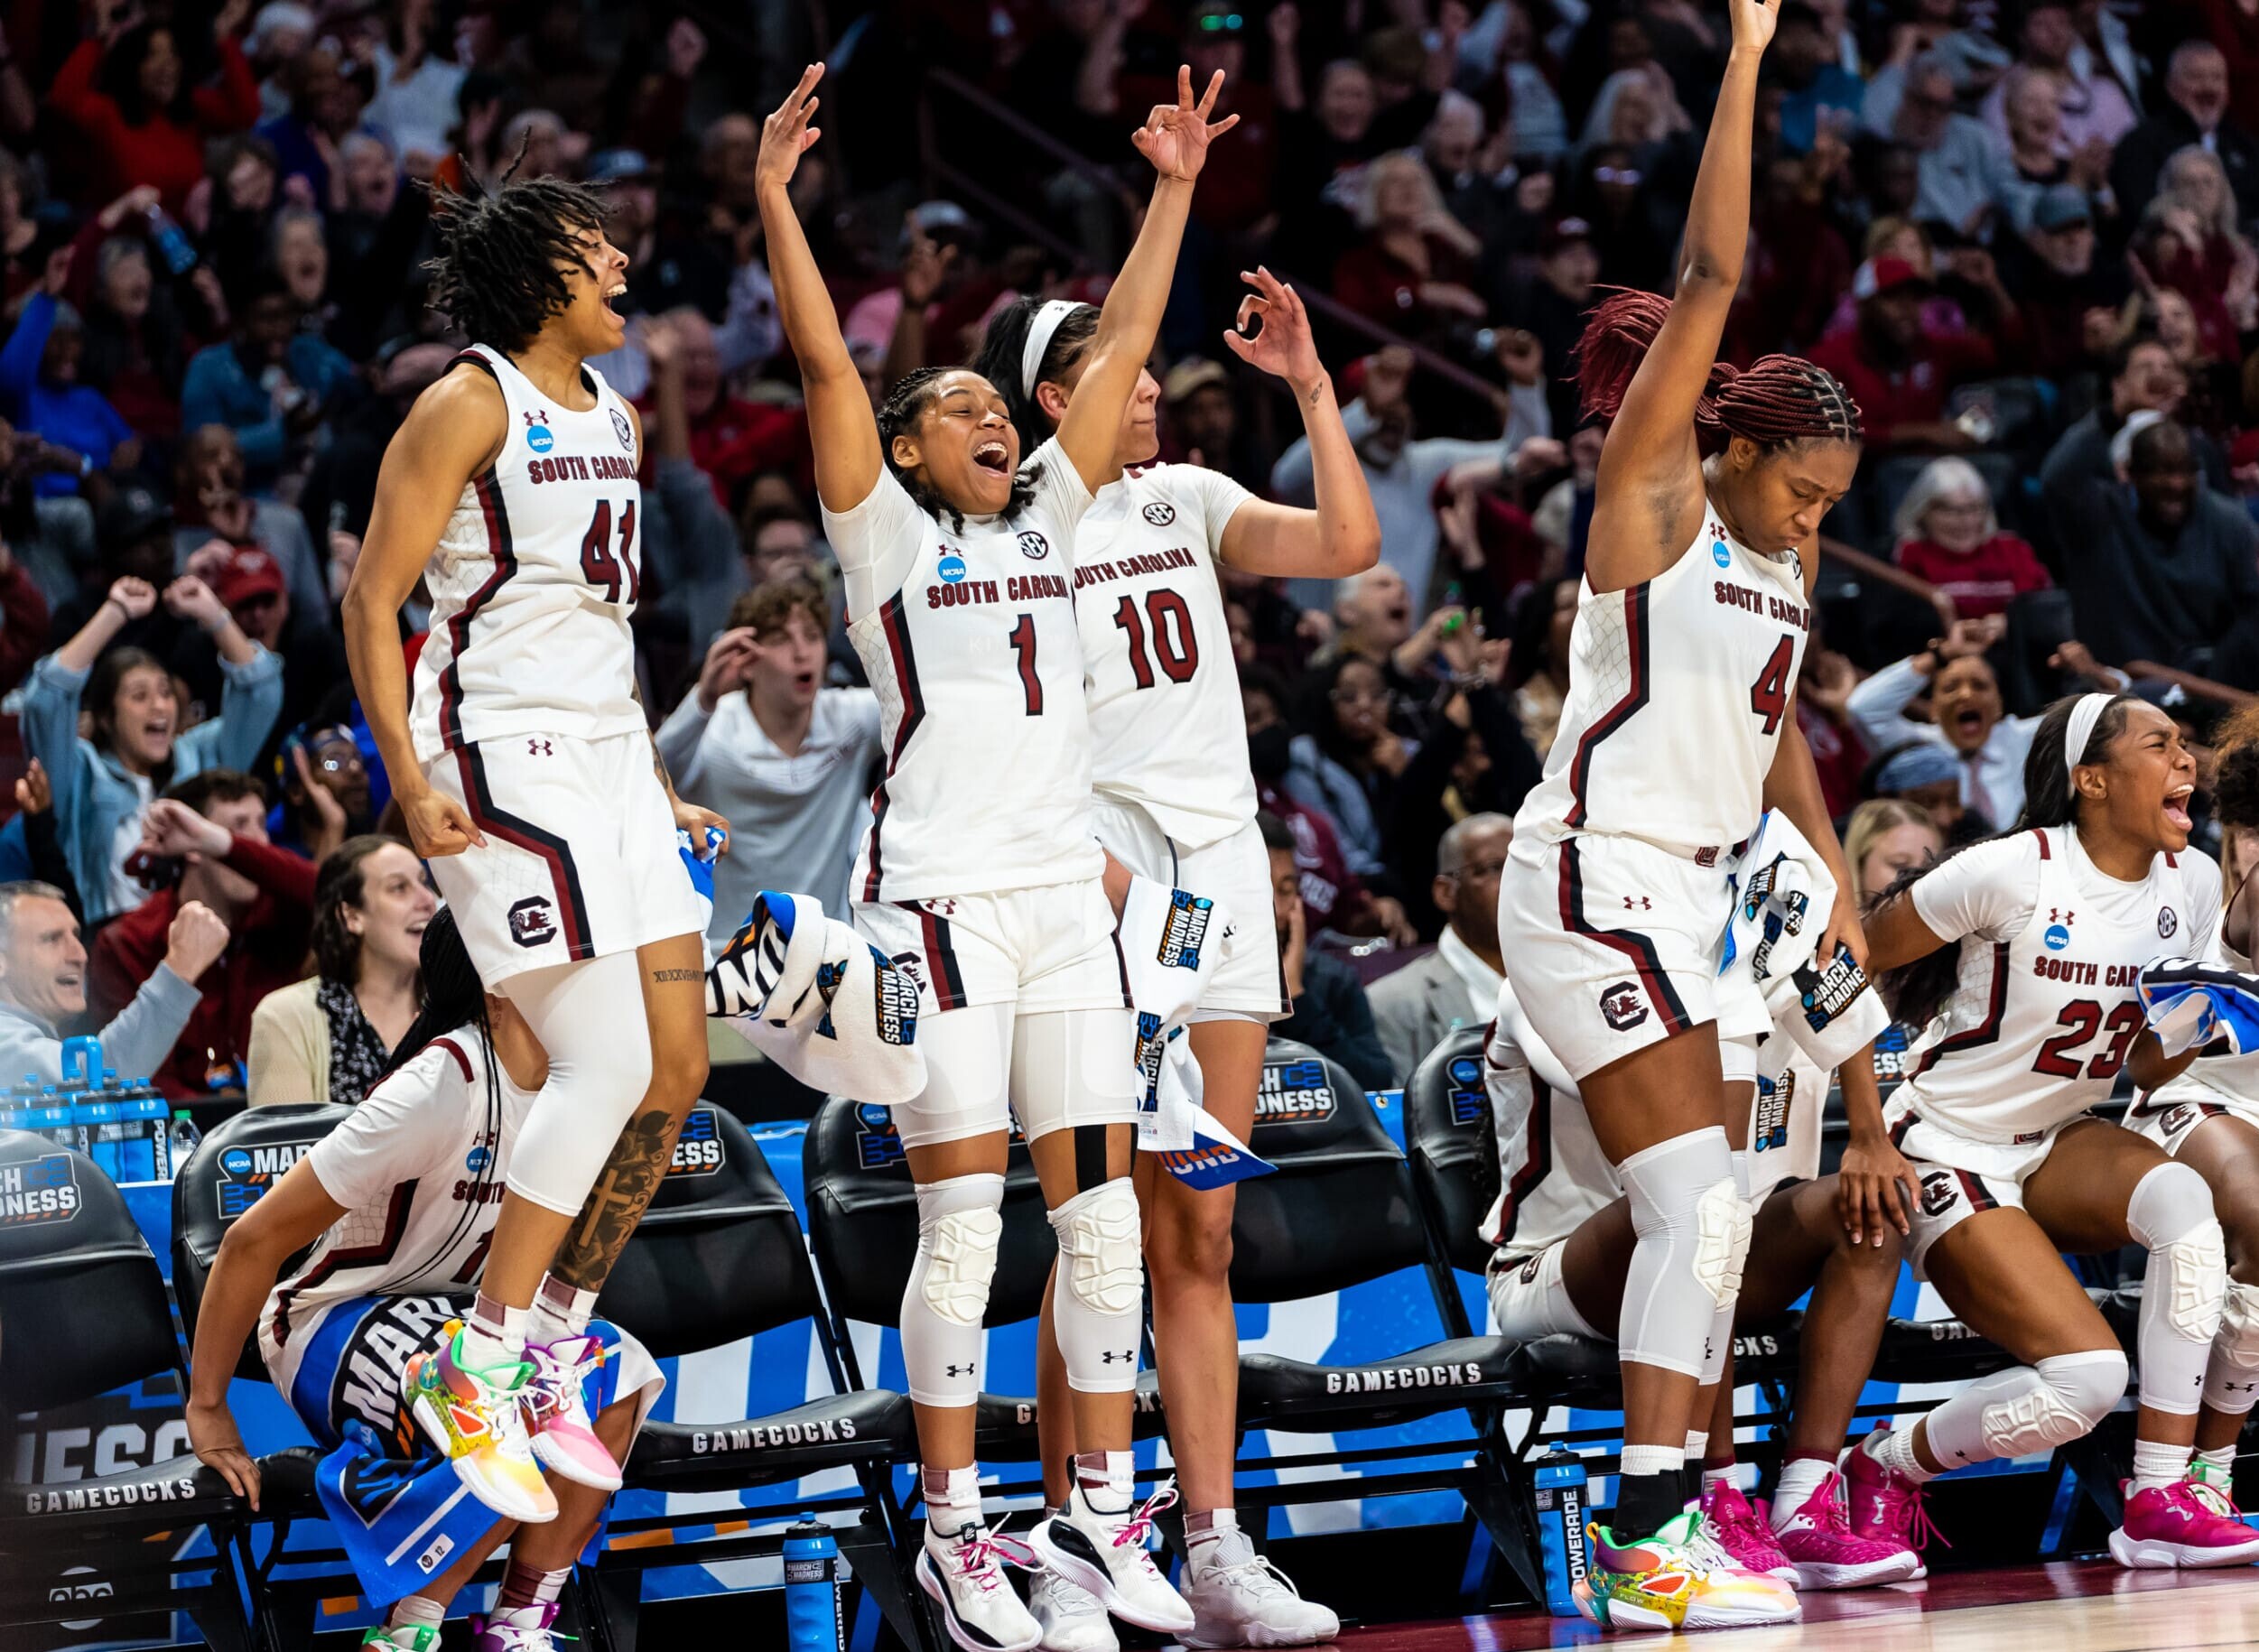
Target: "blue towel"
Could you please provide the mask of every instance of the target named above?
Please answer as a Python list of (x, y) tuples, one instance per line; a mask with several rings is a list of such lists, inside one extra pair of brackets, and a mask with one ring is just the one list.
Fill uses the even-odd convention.
[(2167, 958), (2144, 967), (2137, 988), (2149, 1022), (2170, 1057), (2224, 1039), (2231, 1053), (2241, 1055), (2259, 1050), (2259, 977), (2187, 958)]

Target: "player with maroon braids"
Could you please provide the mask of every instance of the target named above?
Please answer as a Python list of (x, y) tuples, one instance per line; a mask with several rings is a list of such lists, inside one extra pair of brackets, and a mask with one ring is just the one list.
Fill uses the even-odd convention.
[[(1581, 1605), (1596, 1622), (1625, 1628), (1705, 1628), (1787, 1620), (1801, 1610), (1789, 1586), (1738, 1565), (1727, 1527), (1684, 1507), (1684, 1448), (1699, 1386), (1722, 1364), (1751, 1227), (1746, 1163), (1728, 1134), (1745, 1135), (1753, 1072), (1736, 1044), (1731, 1095), (1719, 1026), (1721, 943), (1733, 906), (1734, 858), (1767, 808), (1779, 809), (1816, 846), (1841, 889), (1852, 886), (1793, 708), (1822, 518), (1854, 482), (1861, 437), (1858, 411), (1838, 381), (1807, 361), (1772, 356), (1739, 373), (1715, 360), (1748, 241), (1750, 162), (1756, 85), (1780, 0), (1730, 0), (1733, 44), (1689, 208), (1676, 299), (1614, 294), (1593, 316), (1580, 345), (1579, 375), (1586, 413), (1609, 422), (1572, 645), (1568, 698), (1543, 779), (1521, 808), (1501, 895), (1501, 933), (1520, 1003), (1583, 1094), (1598, 1143), (1625, 1185), (1636, 1240), (1618, 1329), (1627, 1427), (1613, 1527), (1597, 1528)], [(1874, 1118), (1844, 1160), (1845, 1220), (1906, 1226), (1894, 1185), (1904, 1170)], [(1836, 901), (1819, 955), (1855, 977), (1865, 944), (1849, 899)]]

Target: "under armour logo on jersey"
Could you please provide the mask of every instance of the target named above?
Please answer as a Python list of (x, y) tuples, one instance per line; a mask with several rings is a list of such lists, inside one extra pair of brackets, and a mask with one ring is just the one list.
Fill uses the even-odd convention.
[(1167, 526), (1174, 522), (1176, 514), (1172, 505), (1157, 502), (1145, 506), (1141, 512), (1142, 518), (1152, 526)]
[(522, 416), (525, 423), (530, 429), (535, 426), (544, 424), (549, 421), (545, 411), (529, 410), (523, 413)]
[(1652, 910), (1650, 897), (1641, 896), (1637, 896), (1627, 895), (1622, 897), (1624, 910)]
[(2059, 910), (2050, 907), (2048, 920), (2050, 924), (2059, 923), (2066, 924), (2071, 923), (2075, 918), (2075, 913), (2068, 909)]
[(977, 1371), (977, 1363), (970, 1363), (963, 1365), (949, 1364), (945, 1366), (945, 1375), (952, 1377), (974, 1375)]
[(553, 755), (553, 742), (545, 738), (528, 738), (528, 755), (533, 756), (549, 756)]
[(925, 900), (920, 903), (923, 909), (932, 914), (946, 918), (953, 918), (957, 911), (957, 903), (953, 897), (938, 897)]

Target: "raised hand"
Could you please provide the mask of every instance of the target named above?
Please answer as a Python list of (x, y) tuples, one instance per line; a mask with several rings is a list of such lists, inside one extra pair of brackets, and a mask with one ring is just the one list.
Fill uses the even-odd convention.
[(1189, 182), (1196, 179), (1205, 162), (1209, 143), (1238, 124), (1236, 113), (1213, 123), (1208, 119), (1223, 86), (1223, 71), (1216, 70), (1200, 100), (1194, 102), (1190, 66), (1180, 65), (1176, 105), (1155, 105), (1143, 126), (1132, 134), (1132, 144), (1163, 177)]
[(1762, 52), (1771, 41), (1777, 25), (1780, 0), (1729, 0), (1733, 42), (1735, 49)]
[(149, 582), (132, 576), (125, 576), (114, 581), (107, 593), (107, 600), (116, 604), (128, 621), (143, 619), (153, 610), (157, 600), (157, 590)]
[[(1240, 359), (1298, 388), (1314, 384), (1324, 372), (1315, 344), (1307, 312), (1295, 290), (1260, 265), (1253, 273), (1242, 271), (1241, 279), (1255, 290), (1241, 299), (1233, 329), (1224, 334), (1224, 343)], [(1245, 330), (1250, 321), (1260, 321), (1260, 331), (1250, 338)]]
[(821, 136), (820, 129), (808, 124), (820, 102), (813, 92), (825, 70), (821, 61), (808, 66), (792, 93), (764, 123), (757, 162), (757, 187), (770, 185), (787, 186), (795, 171), (797, 161)]

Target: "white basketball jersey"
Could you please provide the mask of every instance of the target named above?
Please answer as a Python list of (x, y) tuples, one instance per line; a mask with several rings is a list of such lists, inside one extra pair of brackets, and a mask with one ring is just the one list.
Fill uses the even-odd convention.
[(1532, 1255), (1566, 1238), (1588, 1217), (1615, 1202), (1622, 1188), (1596, 1139), (1575, 1082), (1529, 1023), (1510, 982), (1501, 988), (1496, 1017), (1484, 1050), (1484, 1074), (1501, 1158), (1501, 1195), (1484, 1222), (1483, 1238), (1511, 1256)]
[(349, 1212), (325, 1233), (298, 1267), (274, 1287), (263, 1307), (257, 1332), (262, 1357), (285, 1392), (321, 1317), (336, 1304), (360, 1296), (469, 1291), (479, 1278), (502, 1198), (507, 1158), (535, 1092), (518, 1089), (496, 1063), (500, 1105), (488, 1095), (487, 1047), (475, 1028), (468, 1026), (434, 1041), (376, 1086), (306, 1157), (324, 1191)]
[(505, 399), (507, 431), (494, 465), (467, 484), (424, 572), (432, 604), (429, 635), (412, 682), (411, 729), (418, 758), (428, 765), (443, 752), (491, 738), (538, 733), (595, 740), (646, 728), (635, 699), (634, 649), (628, 622), (639, 593), (642, 566), (636, 432), (626, 405), (590, 367), (581, 369), (596, 404), (581, 413), (547, 400), (497, 349), (474, 345), (456, 358), (490, 373)]
[[(1055, 440), (1029, 459), (1041, 471), (1031, 503), (1010, 518), (965, 518), (962, 530), (925, 514), (888, 470), (854, 510), (823, 515), (850, 580), (849, 633), (880, 703), (886, 766), (850, 889), (858, 901), (895, 901), (1015, 890), (1100, 877), (1104, 866), (1091, 815), (1091, 747), (1082, 645), (1074, 596), (1075, 529), (1092, 497)], [(901, 569), (899, 579), (880, 580), (869, 608), (852, 612), (858, 589), (876, 568)]]
[(1227, 476), (1195, 466), (1159, 465), (1132, 469), (1100, 491), (1080, 526), (1076, 544), (1076, 602), (1087, 674), (1094, 784), (1101, 795), (1143, 808), (1171, 839), (1189, 848), (1204, 847), (1241, 830), (1257, 812), (1237, 674), (1215, 563), (1230, 517), (1251, 495)]
[(1794, 552), (1772, 560), (1730, 539), (1715, 512), (1706, 518), (1700, 536), (1666, 571), (1641, 584), (1603, 595), (1584, 583), (1572, 633), (1570, 684), (1542, 780), (1522, 804), (1515, 827), (1550, 841), (1580, 831), (1629, 836), (1708, 864), (1749, 836), (1762, 812), (1762, 784), (1789, 712), (1810, 621), (1799, 562)]
[[(2138, 1100), (2135, 1111), (2145, 1116), (2187, 1103), (2231, 1109), (2247, 1118), (2259, 1111), (2259, 1052), (2243, 1055), (2226, 1054), (2199, 1057), (2176, 1079)], [(2196, 954), (2241, 972), (2251, 973), (2259, 966), (2227, 942), (2223, 927), (2216, 933), (2212, 947)]]
[(1888, 1112), (1898, 1133), (1915, 1117), (1977, 1141), (2013, 1143), (2033, 1138), (2107, 1098), (2146, 1022), (2136, 988), (2142, 966), (2213, 933), (2219, 908), (2218, 870), (2199, 850), (2156, 857), (2141, 882), (2123, 883), (2093, 867), (2072, 828), (2054, 826), (1983, 843), (1951, 858), (1912, 886), (1917, 913), (1936, 934), (1959, 938), (1958, 985), (1942, 1010), (1917, 1040), (1913, 1073), (1891, 1100)]

